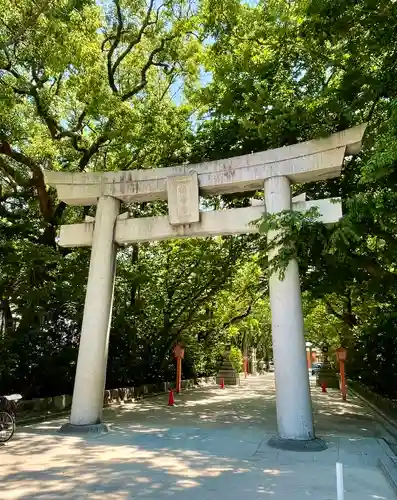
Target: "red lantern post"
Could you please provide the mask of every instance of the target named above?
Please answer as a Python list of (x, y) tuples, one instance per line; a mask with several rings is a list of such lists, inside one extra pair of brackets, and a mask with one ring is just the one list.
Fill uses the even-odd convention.
[(346, 401), (347, 395), (345, 373), (345, 362), (347, 358), (347, 351), (345, 348), (341, 347), (336, 350), (336, 355), (339, 362), (340, 371), (341, 389), (342, 398), (345, 402)]
[(244, 378), (247, 378), (248, 370), (248, 356), (244, 356), (243, 359), (244, 376)]
[(177, 363), (176, 385), (176, 392), (179, 393), (181, 392), (181, 387), (182, 365), (182, 360), (184, 357), (184, 349), (181, 344), (176, 344), (174, 348), (174, 355), (176, 359)]

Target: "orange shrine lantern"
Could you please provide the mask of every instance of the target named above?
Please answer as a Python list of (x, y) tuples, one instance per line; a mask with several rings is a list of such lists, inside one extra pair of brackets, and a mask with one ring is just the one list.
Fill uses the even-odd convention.
[(174, 357), (176, 358), (177, 364), (176, 385), (176, 392), (179, 393), (181, 392), (181, 386), (182, 364), (182, 359), (184, 358), (184, 354), (185, 350), (183, 346), (181, 344), (177, 343), (174, 348)]
[(345, 371), (345, 364), (347, 357), (347, 352), (346, 348), (342, 347), (339, 347), (336, 351), (337, 360), (339, 361), (340, 373), (340, 387), (343, 401), (344, 400), (346, 400), (347, 396), (346, 380)]

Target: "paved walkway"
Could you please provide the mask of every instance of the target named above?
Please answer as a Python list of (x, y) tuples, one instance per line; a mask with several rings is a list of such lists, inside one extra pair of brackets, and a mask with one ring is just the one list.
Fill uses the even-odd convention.
[(281, 452), (268, 447), (266, 441), (276, 431), (274, 380), (270, 374), (246, 380), (240, 388), (205, 388), (188, 391), (178, 397), (176, 406), (168, 408), (166, 395), (106, 410), (104, 416), (106, 421), (111, 423), (111, 431), (104, 435), (84, 438), (60, 435), (57, 431), (61, 424), (61, 420), (21, 428), (11, 442), (0, 448), (0, 499), (49, 499), (129, 499), (136, 498), (185, 500), (255, 500), (259, 499), (290, 500), (336, 500), (335, 463), (338, 459), (344, 463), (346, 500), (387, 500), (396, 498), (377, 465), (378, 459), (388, 453), (383, 438), (390, 439), (386, 431), (367, 407), (357, 400), (341, 402), (337, 393), (322, 394), (318, 388), (312, 388), (317, 434), (327, 440), (329, 447), (326, 451), (314, 453)]

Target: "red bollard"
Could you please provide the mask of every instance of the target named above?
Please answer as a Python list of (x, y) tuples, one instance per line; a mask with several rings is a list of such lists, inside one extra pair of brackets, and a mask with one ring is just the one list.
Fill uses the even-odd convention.
[(325, 393), (327, 392), (327, 386), (326, 382), (323, 382), (321, 385), (322, 392)]
[(168, 406), (174, 406), (174, 394), (172, 389), (170, 389), (169, 394)]
[(223, 389), (225, 388), (224, 380), (222, 377), (220, 384), (220, 388)]

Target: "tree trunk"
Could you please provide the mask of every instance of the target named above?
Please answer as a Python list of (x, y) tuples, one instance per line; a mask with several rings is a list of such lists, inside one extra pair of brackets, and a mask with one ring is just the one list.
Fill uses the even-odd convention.
[(41, 244), (52, 248), (56, 248), (56, 242), (57, 230), (61, 222), (62, 216), (66, 208), (66, 204), (64, 202), (60, 202), (57, 206), (53, 211), (51, 218), (46, 221), (47, 225), (44, 231), (39, 240), (39, 244)]
[[(133, 266), (137, 264), (139, 259), (139, 248), (138, 244), (134, 244), (133, 246), (132, 244), (132, 250), (131, 263)], [(138, 287), (135, 282), (131, 287), (130, 296), (130, 300), (132, 308), (135, 305), (136, 297), (138, 291)]]
[(2, 299), (0, 302), (0, 312), (1, 314), (0, 333), (4, 334), (4, 336), (9, 336), (13, 333), (14, 329), (14, 324), (12, 312), (10, 306), (9, 299)]

